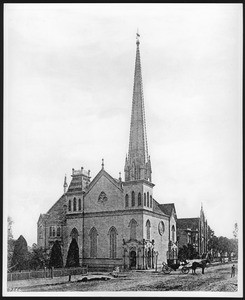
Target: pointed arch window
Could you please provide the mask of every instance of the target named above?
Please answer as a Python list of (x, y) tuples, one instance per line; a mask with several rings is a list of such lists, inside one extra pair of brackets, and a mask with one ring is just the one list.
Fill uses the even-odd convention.
[(90, 234), (90, 257), (92, 258), (96, 258), (97, 256), (97, 238), (98, 234), (96, 229), (94, 226), (90, 231), (89, 236)]
[(79, 197), (78, 204), (78, 210), (81, 210), (82, 209), (81, 200)]
[(76, 211), (77, 209), (77, 202), (75, 197), (73, 200), (73, 211)]
[(144, 206), (146, 206), (146, 193), (144, 193)]
[(129, 205), (129, 197), (127, 193), (125, 196), (125, 207), (128, 207)]
[(152, 199), (152, 195), (150, 195), (150, 208), (152, 208), (152, 203), (153, 203)]
[(136, 240), (136, 231), (137, 223), (133, 218), (130, 222), (130, 240)]
[(111, 227), (109, 231), (110, 243), (110, 257), (111, 259), (115, 259), (116, 257), (117, 239), (117, 232), (115, 227)]
[(149, 207), (149, 192), (147, 192), (147, 207)]
[(59, 225), (57, 228), (57, 237), (60, 237), (61, 235), (61, 229)]
[(71, 232), (70, 237), (71, 235), (71, 239), (75, 239), (77, 242), (78, 238), (78, 234), (79, 236), (78, 231), (75, 227), (74, 227)]
[(68, 211), (71, 211), (71, 200), (69, 200), (68, 205)]
[(172, 235), (172, 242), (176, 241), (175, 240), (175, 227), (173, 224), (171, 229)]
[(139, 191), (138, 196), (138, 206), (141, 206), (142, 202), (141, 204), (142, 200), (141, 197), (141, 193)]
[(132, 203), (132, 207), (136, 206), (135, 205), (135, 193), (133, 190), (131, 194), (132, 200), (131, 198)]
[(39, 231), (39, 237), (40, 239), (43, 238), (43, 227), (41, 224), (38, 229)]
[(147, 240), (150, 240), (150, 229), (151, 225), (149, 220), (147, 220), (146, 225), (146, 236)]
[(52, 236), (55, 237), (55, 226), (52, 226)]

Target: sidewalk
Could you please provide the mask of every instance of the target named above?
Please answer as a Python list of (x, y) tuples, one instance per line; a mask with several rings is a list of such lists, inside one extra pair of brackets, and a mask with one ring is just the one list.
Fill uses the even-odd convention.
[[(56, 284), (69, 283), (69, 277), (70, 276), (60, 276), (62, 277), (44, 278), (32, 279), (26, 280), (22, 280), (8, 281), (7, 283), (7, 287), (8, 289), (25, 287), (43, 285), (51, 285)], [(97, 278), (106, 278), (110, 279), (114, 278), (107, 273), (105, 274), (93, 274), (81, 275), (83, 274), (77, 275), (73, 275), (71, 276), (71, 280), (70, 282), (75, 282), (84, 278), (88, 278), (86, 279), (89, 280)]]

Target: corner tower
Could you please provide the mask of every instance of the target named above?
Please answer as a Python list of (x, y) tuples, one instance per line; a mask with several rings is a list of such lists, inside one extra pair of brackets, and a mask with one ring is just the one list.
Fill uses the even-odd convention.
[(130, 133), (128, 154), (126, 158), (124, 170), (125, 174), (125, 182), (129, 181), (142, 180), (146, 180), (151, 182), (151, 172), (152, 174), (150, 158), (148, 154), (148, 150), (146, 130), (145, 114), (144, 105), (143, 89), (141, 68), (140, 53), (139, 47), (140, 43), (139, 39), (139, 35), (137, 32), (135, 69), (134, 78), (133, 96), (131, 116)]

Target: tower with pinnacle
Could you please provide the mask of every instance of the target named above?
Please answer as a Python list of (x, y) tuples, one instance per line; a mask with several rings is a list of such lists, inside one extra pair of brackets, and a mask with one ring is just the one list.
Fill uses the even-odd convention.
[(143, 91), (142, 74), (141, 70), (140, 51), (139, 47), (140, 43), (139, 39), (139, 35), (137, 32), (135, 69), (134, 76), (133, 96), (132, 105), (130, 131), (129, 146), (128, 153), (126, 156), (124, 171), (125, 175), (125, 181), (145, 180), (151, 182), (151, 174), (152, 172), (151, 167), (150, 156), (148, 155), (148, 151), (146, 127)]
[[(61, 244), (64, 265), (68, 264), (71, 268), (85, 265), (94, 270), (102, 268), (111, 268), (111, 266), (119, 266), (124, 269), (154, 269), (156, 262), (159, 268), (162, 261), (167, 261), (167, 257), (171, 257), (172, 246), (176, 241), (176, 211), (173, 203), (159, 204), (153, 197), (152, 169), (148, 150), (141, 64), (139, 35), (137, 32), (136, 41), (136, 52), (131, 117), (128, 152), (126, 158), (124, 169), (124, 179), (120, 172), (118, 179), (111, 176), (105, 169), (104, 159), (102, 159), (101, 169), (91, 181), (90, 171), (83, 168), (79, 169), (72, 169), (71, 180), (68, 185), (66, 175), (63, 186), (64, 193), (45, 214), (41, 214), (38, 221), (38, 245), (48, 249), (52, 248), (54, 242), (58, 240)], [(69, 253), (80, 258), (74, 266)]]
[[(126, 205), (125, 209), (140, 208), (138, 207), (149, 210), (153, 210), (153, 189), (154, 185), (152, 182), (152, 173), (150, 157), (148, 153), (148, 149), (146, 129), (145, 111), (144, 106), (143, 88), (141, 66), (140, 53), (139, 44), (140, 46), (139, 35), (137, 32), (136, 43), (136, 53), (134, 77), (133, 94), (131, 114), (130, 132), (129, 141), (129, 147), (125, 162), (124, 171), (125, 178), (123, 183), (125, 196), (129, 198), (129, 205)], [(134, 198), (137, 193), (138, 197), (136, 206)]]

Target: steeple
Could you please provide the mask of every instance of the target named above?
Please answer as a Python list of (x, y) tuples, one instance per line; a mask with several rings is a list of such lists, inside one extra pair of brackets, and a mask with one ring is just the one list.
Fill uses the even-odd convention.
[(64, 195), (66, 193), (67, 187), (68, 186), (66, 180), (66, 173), (65, 175), (63, 187), (64, 189)]
[(125, 170), (125, 181), (138, 180), (142, 179), (147, 180), (151, 182), (151, 165), (148, 152), (145, 117), (144, 104), (143, 89), (141, 69), (140, 52), (139, 47), (140, 43), (139, 38), (140, 36), (137, 31), (136, 38), (136, 54), (135, 67), (134, 80), (133, 95), (131, 117), (130, 133), (129, 144), (128, 156), (126, 156), (125, 165), (124, 172)]

